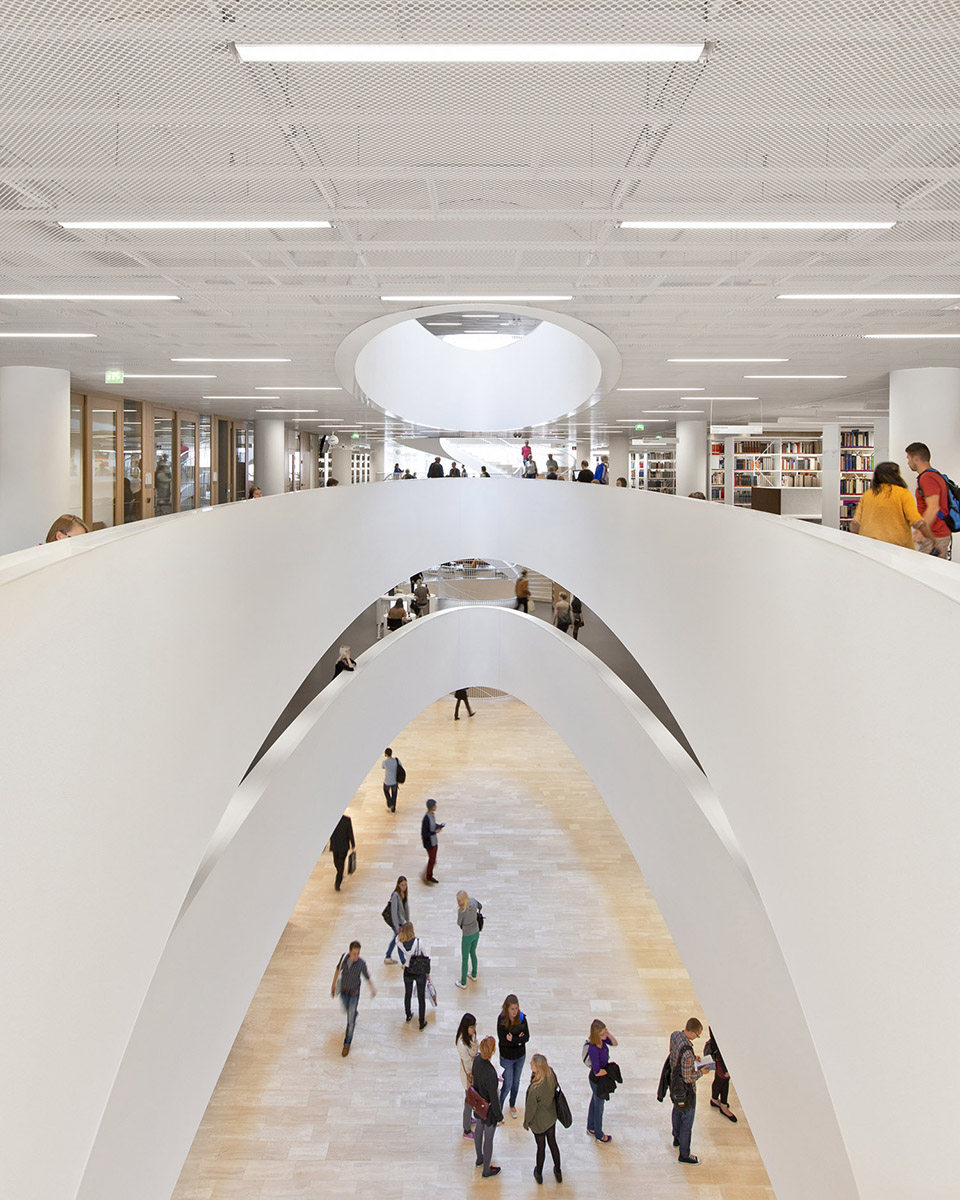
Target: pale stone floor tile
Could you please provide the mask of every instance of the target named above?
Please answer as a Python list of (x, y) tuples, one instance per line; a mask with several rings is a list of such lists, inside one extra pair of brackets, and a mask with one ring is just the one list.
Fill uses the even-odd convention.
[[(479, 704), (476, 718), (453, 725), (451, 700), (432, 705), (392, 742), (408, 771), (396, 817), (386, 813), (377, 761), (350, 806), (358, 841), (358, 872), (335, 894), (331, 857), (324, 854), (283, 934), (222, 1072), (172, 1200), (291, 1200), (369, 1196), (380, 1199), (543, 1196), (555, 1187), (548, 1153), (543, 1188), (533, 1181), (534, 1141), (510, 1115), (495, 1137), (494, 1160), (504, 1168), (497, 1180), (482, 1180), (474, 1165), (474, 1146), (460, 1137), (461, 1092), (453, 1038), (462, 1011), (475, 1012), (481, 1035), (492, 1031), (505, 993), (517, 992), (533, 1032), (518, 1103), (521, 1111), (532, 1052), (545, 1052), (564, 1086), (575, 1117), (571, 1131), (558, 1130), (567, 1200), (775, 1200), (736, 1095), (737, 1126), (709, 1108), (709, 1081), (703, 1081), (693, 1143), (703, 1165), (681, 1167), (671, 1146), (669, 1102), (658, 1105), (655, 1094), (669, 1033), (693, 1013), (707, 1021), (657, 907), (600, 797), (566, 746), (533, 712), (515, 700), (501, 699)], [(403, 1022), (401, 969), (382, 962), (390, 933), (379, 915), (400, 872), (410, 879), (412, 919), (432, 957), (440, 1007), (428, 1010), (425, 1032)], [(580, 1052), (594, 1014), (606, 1021), (621, 1043), (614, 1053), (626, 1080), (606, 1108), (604, 1124), (615, 1140), (601, 1147), (583, 1132), (589, 1088)], [(359, 938), (379, 995), (362, 994), (352, 1053), (342, 1060), (343, 1012), (328, 990), (336, 960), (353, 937)], [(480, 977), (463, 993), (452, 986), (460, 966), (455, 894), (460, 886), (482, 899), (487, 923), (479, 941)], [(419, 826), (427, 795), (438, 799), (442, 831), (435, 889), (423, 886)]]

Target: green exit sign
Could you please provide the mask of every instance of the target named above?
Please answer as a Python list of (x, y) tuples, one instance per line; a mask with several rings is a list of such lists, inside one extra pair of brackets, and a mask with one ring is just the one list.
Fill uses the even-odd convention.
[(644, 424), (640, 423), (639, 423), (635, 425), (635, 431), (643, 431), (644, 429)]
[(107, 370), (105, 373), (105, 384), (122, 384), (124, 381), (124, 371), (117, 369), (112, 370)]

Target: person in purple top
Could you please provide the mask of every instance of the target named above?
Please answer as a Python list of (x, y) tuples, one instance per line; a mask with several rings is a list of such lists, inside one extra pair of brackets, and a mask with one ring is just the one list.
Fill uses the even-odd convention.
[(617, 1040), (609, 1032), (602, 1021), (595, 1019), (591, 1025), (587, 1046), (588, 1056), (591, 1069), (589, 1079), (592, 1095), (587, 1116), (587, 1132), (595, 1137), (598, 1142), (608, 1143), (612, 1136), (603, 1132), (602, 1124), (604, 1101), (598, 1093), (597, 1079), (604, 1077), (609, 1059), (609, 1047), (618, 1045)]

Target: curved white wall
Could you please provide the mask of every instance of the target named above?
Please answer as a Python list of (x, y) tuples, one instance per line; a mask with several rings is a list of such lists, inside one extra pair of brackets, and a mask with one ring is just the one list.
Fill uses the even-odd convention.
[[(242, 783), (219, 827), (160, 963), (109, 1101), (79, 1196), (85, 1200), (167, 1200), (244, 1014), (290, 913), (340, 814), (381, 750), (421, 708), (468, 679), (512, 693), (530, 704), (557, 728), (599, 787), (664, 913), (714, 1025), (723, 1029), (725, 1055), (736, 1071), (738, 1092), (783, 1199), (857, 1196), (843, 1143), (792, 982), (753, 882), (725, 819), (703, 776), (633, 693), (589, 651), (541, 621), (502, 608), (460, 608), (417, 621), (361, 656), (355, 675), (342, 676), (318, 697)], [(771, 1074), (755, 1053), (755, 1045), (778, 1044), (778, 1070)], [(674, 870), (680, 848), (698, 866), (678, 882)], [(406, 680), (400, 695), (391, 681)]]
[[(959, 579), (956, 568), (905, 551), (719, 506), (621, 489), (531, 488), (521, 480), (469, 480), (453, 489), (425, 480), (395, 491), (365, 488), (308, 491), (106, 531), (0, 560), (0, 724), (3, 740), (0, 912), (7, 978), (0, 1009), (6, 1030), (0, 1115), (0, 1179), (17, 1199), (73, 1197), (145, 998), (198, 865), (254, 750), (310, 666), (368, 602), (416, 565), (478, 553), (524, 562), (576, 588), (642, 664), (689, 737), (744, 853), (792, 979), (824, 1073), (861, 1197), (955, 1196), (953, 1161), (929, 1151), (929, 1105), (893, 1104), (863, 1061), (880, 1039), (886, 1061), (909, 1063), (960, 989), (958, 874), (960, 816), (950, 755), (924, 752), (910, 722), (914, 697), (890, 690), (902, 662), (915, 663), (940, 706), (939, 729), (955, 724)], [(960, 1120), (960, 1097), (944, 1086), (936, 1118), (945, 1129)], [(348, 586), (331, 588), (325, 564), (336, 561), (350, 545)], [(688, 967), (706, 1002), (714, 1004), (700, 965), (684, 946)], [(185, 702), (188, 681), (208, 688), (199, 708)], [(783, 1186), (759, 1125), (757, 1138), (779, 1191)]]

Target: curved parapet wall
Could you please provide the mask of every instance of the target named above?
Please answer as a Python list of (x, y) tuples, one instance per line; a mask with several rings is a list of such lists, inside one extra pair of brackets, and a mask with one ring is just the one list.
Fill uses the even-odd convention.
[[(0, 899), (6, 978), (0, 1011), (6, 1030), (0, 1110), (0, 1179), (18, 1200), (76, 1196), (112, 1088), (192, 881), (250, 758), (311, 664), (359, 611), (416, 565), (480, 553), (523, 562), (574, 587), (642, 664), (690, 739), (755, 881), (815, 1046), (860, 1196), (876, 1200), (955, 1195), (955, 1164), (930, 1150), (927, 1107), (891, 1105), (884, 1089), (870, 1085), (859, 1030), (871, 1031), (891, 1061), (909, 1061), (960, 989), (959, 810), (945, 732), (960, 720), (957, 690), (960, 573), (906, 551), (728, 508), (620, 489), (527, 486), (522, 480), (470, 480), (297, 493), (98, 533), (0, 559), (2, 834), (6, 852)], [(889, 683), (901, 671), (938, 713), (916, 736)], [(750, 1116), (778, 1195), (791, 1194), (752, 1105)], [(948, 1127), (960, 1120), (960, 1097), (943, 1087), (937, 1117)], [(818, 1193), (847, 1200), (841, 1164), (824, 1153), (822, 1165), (838, 1186)], [(715, 999), (696, 956), (684, 944), (687, 966), (706, 1002)], [(344, 544), (351, 548), (350, 569), (333, 588), (324, 564), (340, 561)], [(671, 899), (657, 892), (670, 921)]]
[[(634, 694), (585, 648), (542, 622), (502, 608), (460, 608), (429, 616), (378, 643), (358, 660), (358, 672), (329, 684), (242, 783), (217, 829), (164, 953), (111, 1095), (80, 1193), (80, 1200), (166, 1200), (253, 994), (300, 893), (334, 825), (380, 750), (423, 707), (468, 679), (509, 692), (532, 706), (560, 732), (599, 788), (660, 905), (712, 1022), (724, 1029), (725, 1054), (736, 1066), (738, 1092), (765, 1158), (774, 1170), (781, 1200), (822, 1196), (845, 1200), (857, 1196), (836, 1121), (797, 996), (756, 888), (720, 807), (700, 772)], [(778, 1070), (772, 1073), (755, 1047), (777, 1044)], [(678, 849), (698, 867), (677, 880)]]

